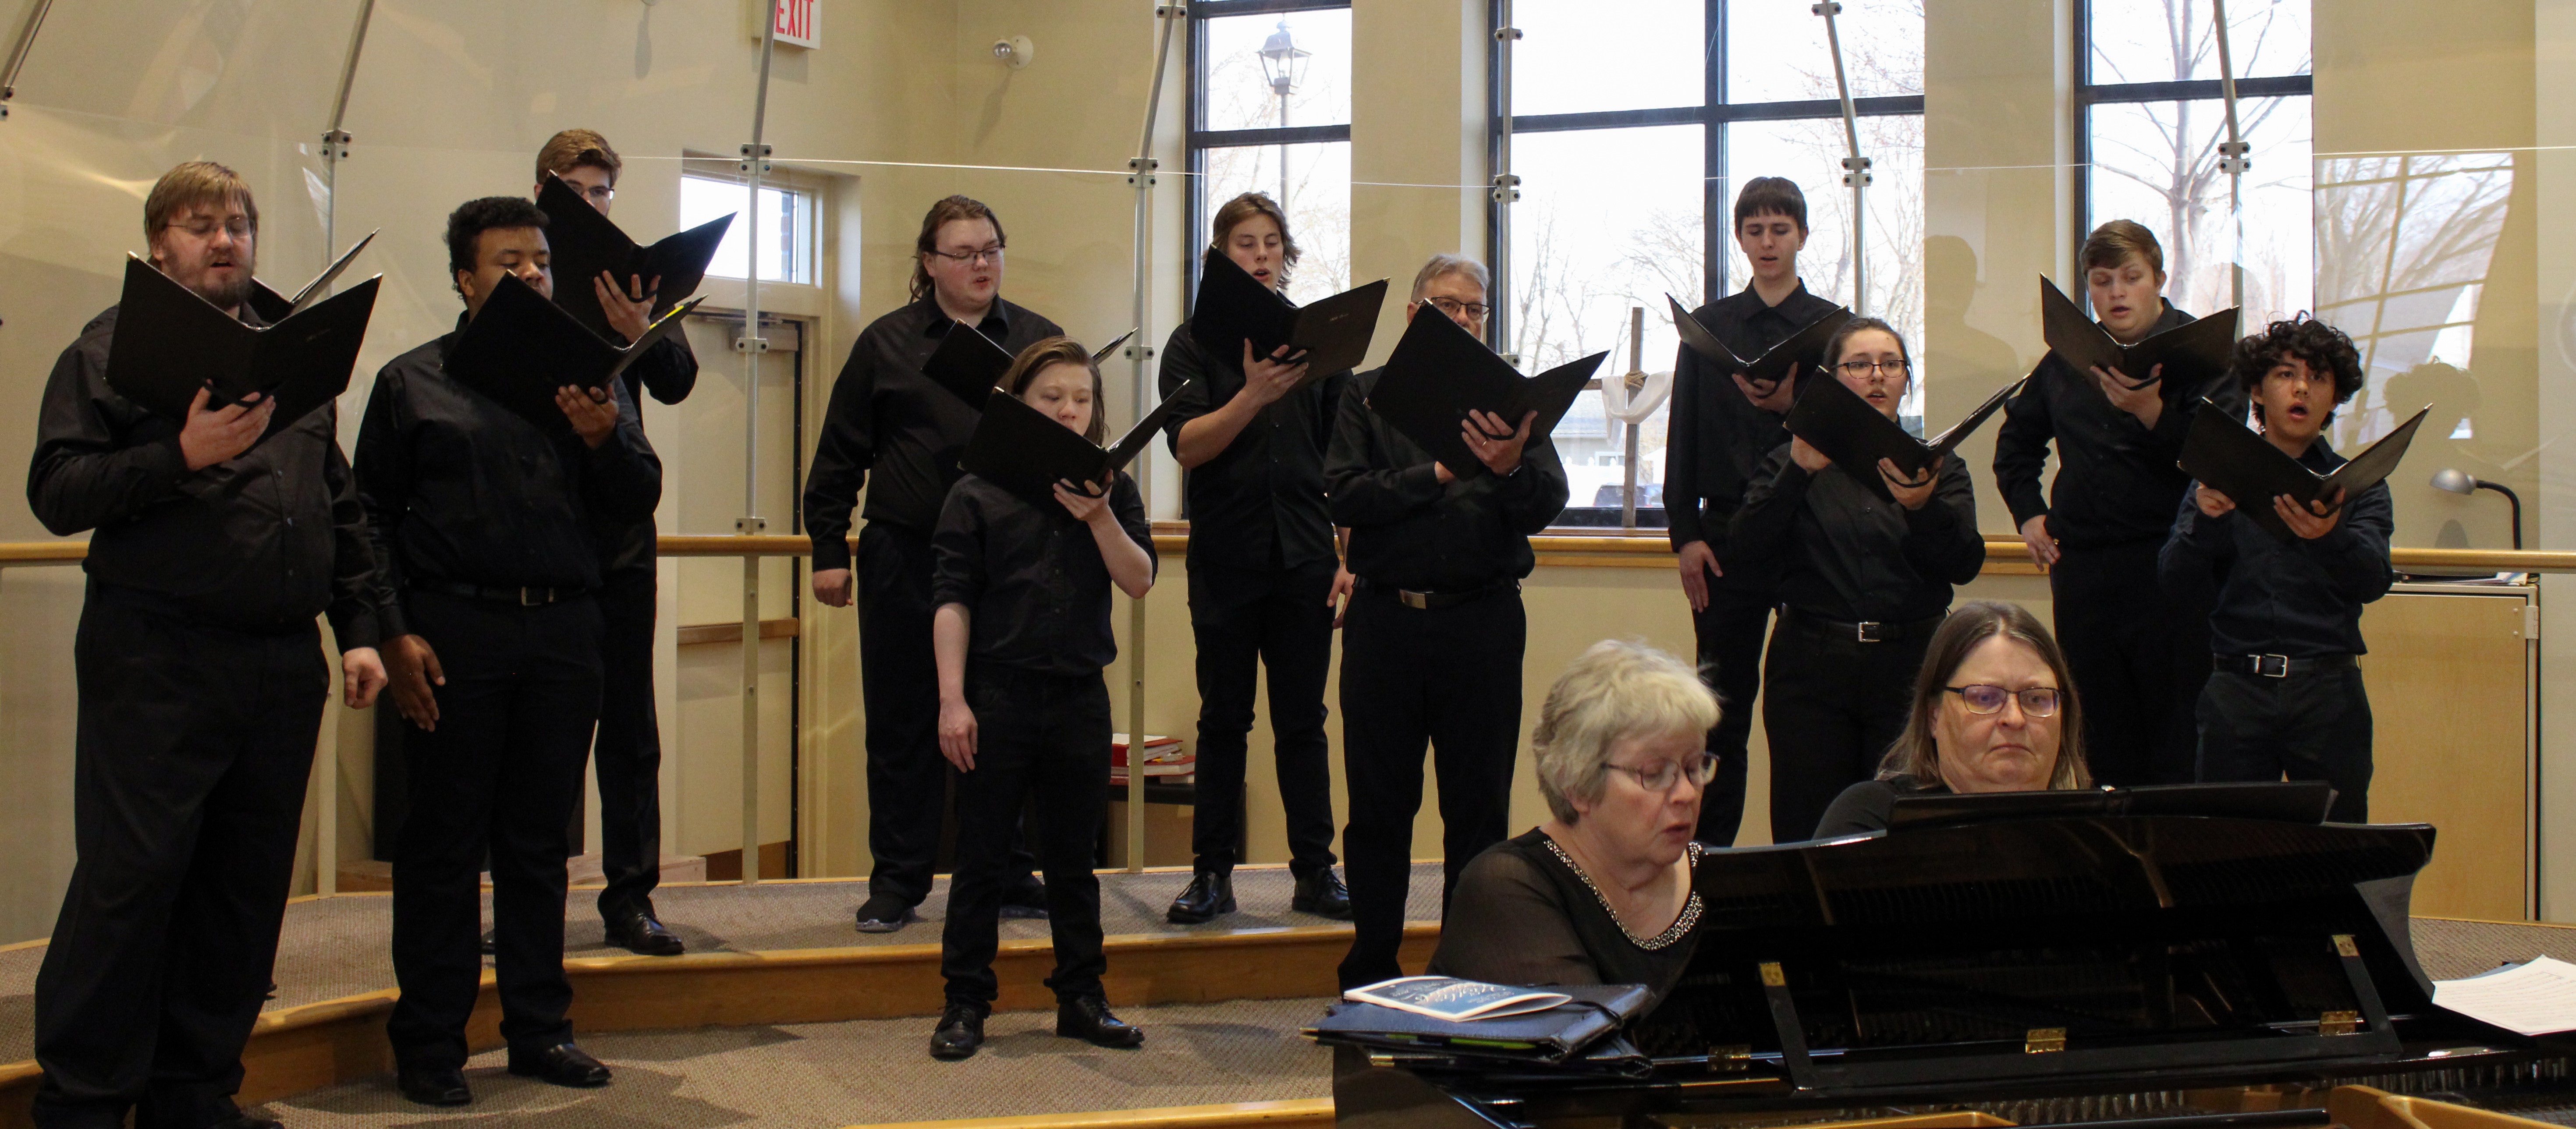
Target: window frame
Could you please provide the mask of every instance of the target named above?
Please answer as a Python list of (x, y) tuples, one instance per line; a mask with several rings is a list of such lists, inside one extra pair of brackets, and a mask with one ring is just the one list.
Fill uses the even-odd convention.
[(1218, 18), (1352, 9), (1354, 0), (1199, 0), (1188, 5), (1185, 62), (1188, 78), (1185, 100), (1185, 165), (1189, 183), (1185, 196), (1185, 237), (1180, 241), (1183, 318), (1191, 314), (1200, 278), (1201, 257), (1207, 243), (1196, 234), (1206, 229), (1211, 217), (1202, 187), (1207, 173), (1208, 150), (1336, 142), (1346, 144), (1352, 139), (1350, 123), (1211, 131), (1207, 126), (1207, 20)]
[[(761, 287), (793, 287), (819, 291), (824, 275), (824, 212), (829, 194), (823, 186), (786, 170), (775, 170), (763, 176), (761, 191), (775, 191), (800, 203), (797, 219), (798, 254), (790, 266), (802, 266), (807, 278), (761, 278)], [(688, 180), (722, 183), (738, 193), (748, 187), (748, 180), (729, 164), (719, 165), (713, 160), (691, 159), (684, 161), (678, 193), (685, 197)], [(716, 273), (711, 269), (706, 277), (733, 283), (745, 282), (743, 278)], [(751, 222), (758, 222), (756, 208)], [(758, 263), (750, 266), (756, 274)]]
[[(1727, 0), (1704, 0), (1704, 78), (1701, 104), (1620, 110), (1508, 115), (1511, 135), (1696, 124), (1702, 126), (1704, 262), (1702, 303), (1714, 301), (1733, 291), (1728, 274), (1732, 232), (1732, 202), (1727, 197), (1726, 128), (1737, 122), (1841, 119), (1842, 107), (1838, 99), (1730, 103), (1727, 98)], [(1504, 48), (1500, 38), (1489, 38), (1487, 65), (1488, 171), (1501, 168), (1502, 127), (1507, 99), (1500, 56)], [(1924, 116), (1926, 101), (1923, 94), (1854, 97), (1853, 106), (1856, 117)], [(1487, 262), (1495, 262), (1500, 248), (1504, 203), (1489, 196), (1486, 209), (1485, 238)], [(1555, 526), (1566, 530), (1609, 530), (1628, 535), (1659, 528), (1622, 523), (1609, 526)], [(1488, 26), (1503, 28), (1506, 0), (1487, 0)], [(1604, 508), (1570, 503), (1566, 510), (1596, 511)], [(1596, 378), (1586, 389), (1597, 392), (1601, 382)], [(1662, 507), (1636, 506), (1638, 512)]]

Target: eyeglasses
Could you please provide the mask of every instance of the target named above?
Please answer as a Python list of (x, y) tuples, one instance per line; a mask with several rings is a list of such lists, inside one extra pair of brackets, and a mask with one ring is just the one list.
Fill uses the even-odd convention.
[(202, 219), (187, 224), (167, 223), (164, 228), (181, 230), (198, 239), (210, 239), (219, 231), (229, 234), (232, 239), (239, 241), (249, 238), (253, 230), (251, 220), (245, 216), (236, 216), (219, 224), (213, 221)]
[(977, 265), (988, 262), (997, 266), (1003, 261), (1004, 247), (996, 246), (963, 252), (951, 252), (934, 250), (928, 253), (962, 265)]
[(584, 188), (574, 188), (577, 194), (595, 205), (612, 200), (615, 194), (615, 188), (603, 184)]
[(2053, 716), (2058, 712), (2061, 702), (2060, 689), (2053, 687), (2033, 687), (2014, 692), (1998, 686), (1978, 685), (1944, 687), (1949, 693), (1958, 694), (1969, 711), (1983, 716), (1999, 713), (2008, 698), (2018, 697), (2022, 712), (2027, 716), (2043, 718)]
[(1888, 361), (1842, 361), (1837, 367), (1845, 379), (1860, 380), (1870, 380), (1882, 373), (1888, 378), (1901, 381), (1906, 378), (1911, 364), (1906, 360), (1900, 359)]
[(1426, 300), (1447, 315), (1454, 317), (1462, 314), (1475, 321), (1482, 323), (1490, 312), (1490, 307), (1483, 304), (1460, 302), (1454, 299), (1443, 297), (1431, 297)]
[(1701, 751), (1678, 760), (1660, 759), (1649, 766), (1640, 767), (1605, 763), (1604, 768), (1627, 773), (1635, 777), (1643, 789), (1650, 792), (1668, 793), (1686, 774), (1695, 786), (1705, 786), (1714, 778), (1719, 759), (1713, 752)]

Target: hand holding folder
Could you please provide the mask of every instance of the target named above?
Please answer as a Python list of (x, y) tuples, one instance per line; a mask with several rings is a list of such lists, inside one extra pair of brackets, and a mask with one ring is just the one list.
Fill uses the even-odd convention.
[(1240, 356), (1248, 340), (1256, 357), (1272, 357), (1285, 347), (1288, 361), (1306, 363), (1309, 381), (1356, 367), (1366, 355), (1388, 287), (1384, 279), (1299, 307), (1240, 268), (1219, 249), (1212, 248), (1203, 256), (1202, 275), (1189, 325), (1193, 341), (1213, 358), (1230, 363)]
[(1000, 388), (990, 389), (982, 417), (961, 459), (961, 468), (1041, 507), (1054, 507), (1056, 483), (1069, 482), (1091, 497), (1105, 496), (1114, 476), (1143, 452), (1180, 403), (1177, 395), (1165, 399), (1127, 431), (1114, 445), (1104, 449)]
[(244, 324), (142, 260), (129, 255), (105, 380), (114, 390), (150, 410), (185, 421), (200, 390), (207, 391), (209, 408), (238, 404), (260, 395), (276, 401), (264, 439), (330, 402), (345, 390), (370, 318), (381, 280), (375, 277), (330, 298), (316, 297), (356, 252), (355, 248), (290, 301), (257, 286), (252, 302), (254, 312), (262, 312), (258, 294), (266, 293), (284, 317), (263, 329)]
[(604, 272), (621, 295), (628, 293), (632, 281), (640, 280), (655, 312), (667, 311), (696, 292), (735, 215), (731, 214), (641, 247), (557, 176), (549, 172), (536, 202), (549, 219), (547, 233), (557, 302), (590, 332), (612, 341), (618, 338), (595, 289)]
[(1821, 364), (1823, 346), (1833, 333), (1853, 317), (1850, 311), (1839, 307), (1802, 328), (1756, 358), (1741, 358), (1725, 345), (1671, 295), (1666, 295), (1674, 325), (1685, 345), (1726, 374), (1741, 374), (1757, 393), (1766, 395), (1792, 373), (1805, 371)]
[(2226, 372), (2237, 335), (2239, 309), (2230, 309), (2148, 337), (2124, 347), (2043, 275), (2040, 299), (2045, 343), (2079, 373), (2090, 373), (2097, 368), (2119, 374), (2134, 391), (2162, 382), (2169, 388), (2197, 389)]
[(621, 346), (580, 324), (572, 314), (511, 275), (505, 275), (461, 333), (445, 362), (449, 376), (507, 407), (552, 435), (573, 427), (555, 398), (562, 387), (573, 386), (597, 392), (605, 390), (655, 344), (675, 332), (704, 298), (692, 298), (655, 320), (634, 343)]
[(1879, 467), (1883, 459), (1895, 467), (1901, 483), (1925, 486), (1949, 454), (1990, 417), (2030, 379), (2026, 376), (2004, 386), (1951, 428), (1927, 441), (1918, 440), (1836, 379), (1822, 379), (1801, 398), (1785, 421), (1788, 430), (1886, 500), (1894, 499)]
[[(1548, 436), (1590, 380), (1607, 353), (1595, 353), (1527, 379), (1446, 315), (1427, 309), (1414, 316), (1369, 396), (1369, 406), (1457, 478), (1474, 478), (1488, 469), (1468, 443), (1465, 428), (1474, 427), (1488, 439), (1507, 441), (1528, 416), (1530, 436)], [(1497, 418), (1504, 430), (1478, 425), (1471, 414), (1481, 412)]]
[(2325, 503), (2332, 515), (2344, 502), (2379, 484), (2397, 468), (2429, 408), (2429, 404), (2329, 475), (2318, 475), (2210, 402), (2204, 401), (2187, 435), (2180, 461), (2181, 468), (2207, 487), (2225, 495), (2241, 512), (2285, 542), (2296, 536), (2274, 507), (2272, 499), (2287, 496), (2292, 504), (2315, 513), (2314, 504)]

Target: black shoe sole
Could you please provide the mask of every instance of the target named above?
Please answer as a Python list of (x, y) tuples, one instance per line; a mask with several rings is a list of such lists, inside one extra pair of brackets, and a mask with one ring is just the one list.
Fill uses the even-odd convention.
[(974, 1056), (980, 1049), (980, 1044), (963, 1048), (946, 1048), (934, 1046), (929, 1053), (937, 1061), (960, 1061)]
[(605, 936), (605, 944), (627, 950), (638, 955), (653, 956), (677, 956), (686, 954), (685, 943), (675, 938), (666, 943), (632, 943), (619, 937), (612, 929)]
[(461, 1107), (472, 1103), (471, 1090), (443, 1091), (435, 1095), (427, 1095), (410, 1088), (400, 1088), (401, 1095), (405, 1100), (418, 1105), (443, 1108)]
[(878, 919), (861, 919), (856, 922), (855, 927), (858, 932), (876, 934), (892, 933), (920, 920), (916, 912), (907, 909), (900, 919), (889, 921)]
[(507, 1070), (510, 1075), (533, 1078), (560, 1087), (589, 1089), (605, 1087), (613, 1082), (613, 1074), (600, 1077), (594, 1080), (569, 1080), (551, 1076), (542, 1069), (523, 1069), (513, 1066)]
[(1060, 1037), (1080, 1040), (1093, 1045), (1111, 1049), (1133, 1049), (1141, 1046), (1144, 1040), (1140, 1029), (1130, 1028), (1126, 1034), (1102, 1036), (1068, 1033), (1060, 1027), (1055, 1033)]
[(1182, 910), (1177, 904), (1167, 910), (1166, 921), (1173, 924), (1199, 924), (1211, 921), (1218, 917), (1237, 912), (1237, 902), (1233, 897), (1227, 897), (1212, 913), (1200, 914)]

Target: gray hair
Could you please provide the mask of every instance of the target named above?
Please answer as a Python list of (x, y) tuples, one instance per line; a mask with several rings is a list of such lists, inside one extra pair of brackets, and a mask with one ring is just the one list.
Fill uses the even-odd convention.
[(1703, 733), (1717, 725), (1720, 711), (1718, 700), (1687, 662), (1641, 643), (1606, 639), (1590, 647), (1561, 674), (1545, 699), (1533, 737), (1537, 783), (1555, 819), (1570, 826), (1580, 818), (1573, 801), (1598, 802), (1605, 788), (1609, 753), (1620, 739), (1637, 736), (1654, 737)]
[(1466, 256), (1448, 253), (1439, 253), (1432, 256), (1416, 275), (1412, 287), (1410, 301), (1421, 302), (1428, 285), (1442, 277), (1463, 276), (1474, 281), (1480, 291), (1490, 292), (1490, 274), (1482, 263)]

